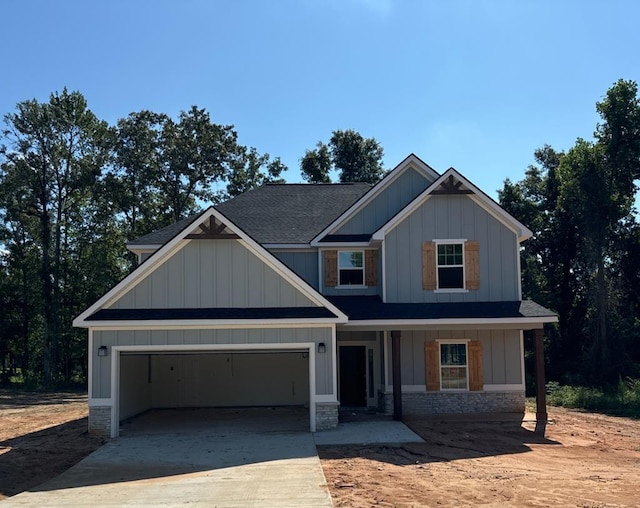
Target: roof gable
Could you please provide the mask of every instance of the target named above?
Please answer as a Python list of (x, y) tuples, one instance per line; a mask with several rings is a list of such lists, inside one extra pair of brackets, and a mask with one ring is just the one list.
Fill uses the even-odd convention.
[(432, 196), (437, 195), (466, 195), (496, 219), (517, 235), (519, 241), (523, 241), (532, 236), (532, 232), (524, 225), (504, 210), (501, 206), (462, 175), (454, 168), (450, 168), (444, 173), (410, 203), (373, 234), (372, 240), (382, 240), (388, 232), (392, 230)]
[(148, 259), (101, 298), (72, 321), (74, 326), (85, 327), (96, 325), (95, 321), (90, 322), (90, 317), (102, 309), (108, 308), (127, 294), (146, 279), (153, 276), (154, 272), (162, 266), (194, 240), (203, 239), (220, 239), (227, 241), (239, 242), (244, 248), (254, 255), (279, 277), (287, 281), (295, 290), (300, 292), (304, 301), (310, 301), (312, 305), (326, 308), (337, 317), (332, 321), (337, 322), (346, 322), (346, 316), (336, 307), (291, 270), (260, 245), (219, 211), (211, 207), (202, 213), (197, 221), (193, 220)]
[(365, 194), (363, 195), (312, 239), (311, 244), (315, 246), (319, 245), (323, 240), (326, 235), (334, 234), (352, 218), (362, 210), (385, 190), (391, 186), (400, 176), (410, 169), (414, 169), (425, 178), (429, 182), (438, 178), (438, 173), (414, 154), (411, 154), (399, 164)]

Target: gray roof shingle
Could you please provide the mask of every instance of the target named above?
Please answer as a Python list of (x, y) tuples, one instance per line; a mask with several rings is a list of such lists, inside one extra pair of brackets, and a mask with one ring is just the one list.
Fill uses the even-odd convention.
[[(288, 244), (308, 243), (320, 232), (362, 196), (371, 189), (372, 185), (365, 183), (349, 183), (345, 184), (268, 184), (248, 191), (230, 200), (216, 206), (216, 208), (259, 243)], [(197, 218), (198, 214), (128, 242), (128, 246), (145, 245), (161, 245), (167, 242)]]

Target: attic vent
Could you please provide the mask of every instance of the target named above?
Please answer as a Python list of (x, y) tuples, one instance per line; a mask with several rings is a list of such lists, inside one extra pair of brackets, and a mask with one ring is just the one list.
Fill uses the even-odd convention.
[(436, 195), (466, 194), (473, 194), (473, 191), (466, 189), (461, 188), (462, 182), (454, 179), (453, 175), (450, 175), (447, 180), (442, 181), (439, 188), (431, 192), (431, 194)]
[(186, 235), (186, 239), (202, 240), (203, 239), (237, 239), (240, 237), (236, 234), (231, 232), (224, 223), (220, 222), (213, 216), (211, 216), (204, 222), (199, 225), (200, 231)]

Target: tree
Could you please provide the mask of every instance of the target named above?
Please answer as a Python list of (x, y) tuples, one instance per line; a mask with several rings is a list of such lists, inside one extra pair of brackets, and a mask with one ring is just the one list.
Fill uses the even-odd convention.
[(16, 234), (23, 228), (28, 239), (38, 245), (43, 323), (43, 381), (47, 386), (56, 380), (58, 370), (60, 321), (62, 298), (65, 291), (65, 258), (73, 227), (70, 217), (73, 211), (81, 207), (90, 197), (90, 191), (108, 160), (111, 141), (107, 124), (98, 120), (88, 108), (84, 97), (78, 92), (68, 92), (65, 88), (61, 94), (51, 94), (48, 104), (30, 100), (18, 103), (16, 113), (5, 115), (6, 128), (5, 135), (7, 143), (3, 148), (4, 160), (0, 177), (0, 194), (9, 220), (8, 229)]
[(239, 152), (235, 161), (231, 163), (231, 167), (225, 179), (227, 183), (225, 191), (219, 194), (216, 201), (222, 201), (243, 193), (253, 188), (270, 183), (284, 183), (284, 180), (280, 176), (287, 168), (278, 157), (270, 161), (269, 154), (260, 155), (255, 148), (238, 147)]
[(333, 132), (328, 144), (318, 142), (315, 150), (307, 150), (301, 161), (301, 170), (304, 180), (313, 183), (326, 183), (330, 182), (329, 171), (334, 170), (339, 172), (339, 182), (358, 182), (377, 183), (384, 175), (384, 170), (382, 166), (382, 160), (384, 152), (378, 141), (373, 138), (365, 138), (353, 129), (348, 130), (337, 130)]

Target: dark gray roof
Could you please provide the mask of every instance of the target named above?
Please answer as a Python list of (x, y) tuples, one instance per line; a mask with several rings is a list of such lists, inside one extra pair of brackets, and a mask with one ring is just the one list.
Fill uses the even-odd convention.
[(158, 309), (102, 309), (88, 317), (86, 321), (137, 320), (165, 320), (188, 319), (276, 319), (299, 318), (332, 318), (336, 317), (332, 312), (323, 307), (285, 307), (279, 308), (269, 307), (267, 308), (180, 308)]
[(217, 206), (220, 211), (259, 243), (308, 243), (320, 232), (370, 189), (372, 185), (364, 183), (353, 183), (349, 184), (292, 184), (266, 185), (251, 190)]
[(127, 245), (135, 246), (136, 245), (162, 245), (170, 240), (190, 224), (196, 220), (203, 212), (200, 212), (163, 228), (157, 230), (133, 240), (127, 241)]
[[(259, 243), (280, 243), (284, 244), (299, 243), (308, 243), (320, 232), (368, 191), (373, 187), (366, 183), (349, 183), (345, 184), (269, 184), (250, 190), (215, 207)], [(142, 245), (161, 245), (167, 242), (197, 218), (198, 214), (128, 242), (129, 246)]]
[(347, 315), (350, 321), (369, 320), (423, 319), (428, 320), (439, 319), (472, 318), (519, 318), (556, 317), (555, 313), (530, 300), (520, 301), (437, 303), (383, 303), (379, 296), (327, 296), (329, 300)]

